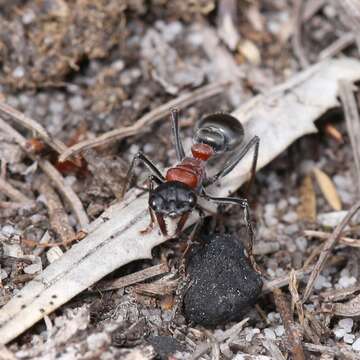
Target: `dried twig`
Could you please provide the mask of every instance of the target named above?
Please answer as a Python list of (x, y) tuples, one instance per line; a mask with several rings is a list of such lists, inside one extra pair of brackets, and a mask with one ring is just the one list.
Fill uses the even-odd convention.
[(293, 48), (302, 68), (308, 67), (310, 63), (307, 57), (304, 49), (302, 43), (302, 17), (304, 4), (304, 0), (294, 0), (294, 31), (292, 39)]
[(154, 109), (142, 117), (133, 125), (110, 131), (101, 135), (96, 138), (80, 142), (62, 152), (59, 157), (59, 161), (62, 162), (80, 152), (88, 149), (104, 145), (108, 145), (113, 142), (124, 138), (142, 133), (149, 130), (151, 125), (160, 120), (169, 114), (169, 109), (172, 107), (180, 107), (180, 108), (188, 106), (193, 103), (200, 101), (218, 94), (225, 90), (226, 83), (219, 83), (217, 84), (207, 85), (192, 92), (184, 94)]
[(46, 205), (48, 209), (50, 222), (51, 227), (65, 244), (71, 239), (75, 237), (75, 233), (72, 227), (69, 222), (68, 216), (59, 197), (50, 184), (48, 184), (44, 178), (40, 177), (38, 180), (36, 185), (40, 193), (44, 195), (46, 200)]
[(2, 178), (0, 176), (0, 193), (3, 193), (12, 200), (16, 202), (26, 203), (30, 203), (33, 201), (32, 200), (23, 194), (9, 183)]
[(317, 278), (324, 266), (326, 261), (330, 255), (331, 250), (340, 236), (344, 228), (359, 209), (360, 207), (360, 201), (359, 201), (353, 205), (344, 218), (337, 226), (332, 234), (325, 243), (318, 260), (311, 274), (302, 299), (303, 303), (307, 301), (312, 291), (315, 282)]
[[(248, 322), (249, 318), (246, 318), (241, 321), (222, 333), (222, 334), (214, 336), (215, 340), (219, 343), (223, 342), (229, 338), (237, 334), (242, 330), (244, 325)], [(211, 348), (212, 344), (207, 342), (206, 343), (202, 343), (198, 345), (191, 357), (190, 359), (192, 360), (196, 360), (197, 359), (203, 355)]]
[(161, 275), (167, 273), (169, 270), (167, 264), (163, 263), (162, 264), (156, 265), (134, 273), (124, 276), (120, 278), (103, 283), (99, 284), (99, 288), (101, 291), (112, 290), (123, 288), (136, 283), (146, 280), (155, 276)]
[[(81, 227), (84, 228), (89, 223), (88, 218), (80, 200), (76, 194), (69, 185), (65, 184), (65, 182), (62, 176), (58, 171), (51, 163), (46, 160), (38, 159), (31, 154), (28, 153), (28, 156), (34, 161), (38, 161), (39, 165), (46, 175), (52, 180), (58, 191), (62, 194), (69, 204), (74, 213), (78, 220)], [(15, 142), (19, 144), (22, 149), (27, 153), (26, 139), (12, 127), (0, 118), (0, 125), (1, 129), (14, 139)]]
[(309, 21), (322, 7), (326, 4), (327, 0), (313, 0), (311, 1), (307, 1), (305, 4), (303, 13), (302, 17), (302, 21), (305, 22)]
[(357, 295), (356, 297), (352, 299), (345, 303), (328, 303), (322, 304), (321, 309), (322, 312), (330, 313), (338, 316), (349, 317), (356, 317), (360, 316), (360, 295)]
[[(304, 230), (304, 235), (308, 237), (315, 237), (324, 240), (328, 239), (331, 235), (331, 233), (326, 232), (322, 231), (310, 230)], [(360, 248), (360, 239), (356, 239), (347, 237), (340, 237), (339, 239), (339, 243), (343, 245), (349, 246), (351, 247)]]
[(334, 56), (345, 49), (349, 46), (354, 43), (355, 39), (355, 37), (353, 33), (345, 33), (331, 44), (320, 52), (318, 57), (320, 61)]
[[(263, 286), (262, 293), (267, 293), (271, 292), (275, 289), (283, 287), (288, 285), (289, 283), (289, 275), (285, 275), (270, 281), (265, 281)], [(313, 267), (308, 267), (310, 268), (305, 268), (298, 270), (294, 271), (294, 275), (297, 280), (303, 278), (307, 275), (312, 271)]]
[(276, 307), (281, 316), (285, 329), (287, 336), (288, 342), (289, 340), (290, 349), (289, 349), (292, 354), (294, 360), (305, 360), (303, 348), (301, 339), (302, 337), (294, 322), (292, 313), (289, 305), (284, 295), (280, 289), (274, 289), (273, 292), (274, 298), (276, 305)]
[(344, 1), (331, 0), (331, 2), (338, 11), (339, 15), (340, 15), (340, 19), (344, 25), (346, 27), (354, 34), (357, 46), (360, 52), (360, 6), (358, 0), (342, 0)]
[(350, 139), (356, 167), (357, 186), (358, 194), (360, 191), (360, 118), (359, 113), (357, 107), (357, 102), (353, 93), (354, 89), (354, 85), (352, 83), (345, 80), (339, 80), (339, 94), (343, 105), (348, 132)]
[(39, 123), (20, 112), (3, 102), (0, 102), (0, 114), (4, 115), (9, 118), (31, 131), (35, 132), (44, 142), (57, 152), (60, 153), (67, 149), (66, 145), (59, 140), (52, 138), (48, 133)]

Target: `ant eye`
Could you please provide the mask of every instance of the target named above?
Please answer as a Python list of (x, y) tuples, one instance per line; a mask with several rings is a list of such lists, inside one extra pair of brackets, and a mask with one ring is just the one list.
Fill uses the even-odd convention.
[(155, 199), (151, 199), (149, 203), (150, 207), (154, 209), (155, 209), (157, 204), (156, 203)]
[(189, 205), (193, 206), (194, 204), (195, 206), (196, 198), (194, 196), (190, 196), (188, 201)]

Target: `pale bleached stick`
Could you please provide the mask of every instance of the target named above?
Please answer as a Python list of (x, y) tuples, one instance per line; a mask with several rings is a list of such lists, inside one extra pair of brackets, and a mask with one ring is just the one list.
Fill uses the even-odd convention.
[(114, 142), (130, 136), (137, 135), (150, 129), (150, 126), (154, 124), (157, 121), (169, 115), (169, 109), (173, 107), (179, 107), (183, 108), (197, 102), (221, 93), (225, 88), (227, 84), (225, 83), (218, 83), (205, 86), (194, 91), (182, 95), (154, 109), (142, 117), (133, 125), (110, 131), (93, 139), (82, 141), (68, 148), (61, 153), (59, 157), (59, 161), (62, 162), (82, 151), (104, 145), (108, 145)]
[(32, 202), (32, 200), (23, 194), (4, 179), (0, 176), (0, 193), (4, 193), (4, 194), (15, 202), (30, 203)]
[[(139, 232), (147, 227), (149, 219), (147, 210), (148, 198), (147, 194), (139, 195), (138, 191), (130, 190), (123, 201), (110, 207), (87, 230), (89, 235), (49, 266), (38, 276), (28, 284), (0, 310), (0, 342), (6, 343), (12, 340), (42, 318), (114, 270), (132, 261), (151, 257), (151, 249), (169, 239), (160, 235), (158, 226), (146, 235)], [(236, 110), (233, 115), (243, 122), (248, 138), (257, 135), (261, 138), (258, 169), (266, 165), (288, 147), (294, 140), (306, 134), (316, 132), (314, 121), (328, 110), (338, 106), (338, 79), (343, 78), (356, 82), (360, 77), (360, 62), (345, 58), (336, 60), (330, 60), (310, 68), (267, 94), (258, 96)], [(252, 154), (248, 154), (238, 166), (220, 182), (219, 187), (213, 186), (208, 192), (216, 196), (226, 196), (237, 189), (248, 178), (252, 162)], [(187, 225), (194, 223), (198, 218), (194, 211)]]

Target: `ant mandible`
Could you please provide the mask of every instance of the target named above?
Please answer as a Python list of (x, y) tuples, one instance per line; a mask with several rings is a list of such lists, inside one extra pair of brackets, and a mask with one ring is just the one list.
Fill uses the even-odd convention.
[[(194, 142), (191, 148), (192, 156), (186, 158), (179, 132), (179, 118), (177, 109), (171, 109), (172, 131), (175, 141), (175, 146), (178, 162), (175, 166), (168, 169), (165, 176), (159, 170), (142, 152), (138, 152), (134, 157), (130, 165), (123, 190), (124, 194), (131, 177), (135, 164), (138, 160), (145, 164), (152, 174), (148, 177), (149, 189), (149, 211), (151, 219), (150, 229), (156, 220), (163, 235), (176, 237), (182, 230), (193, 208), (199, 208), (197, 204), (197, 197), (201, 197), (207, 200), (222, 204), (236, 204), (243, 208), (245, 221), (250, 237), (250, 253), (253, 243), (254, 233), (250, 217), (249, 205), (246, 199), (234, 197), (215, 197), (208, 194), (205, 188), (230, 173), (253, 146), (254, 152), (252, 163), (250, 184), (255, 175), (259, 146), (259, 137), (255, 136), (232, 158), (226, 162), (223, 168), (213, 176), (207, 177), (205, 167), (208, 160), (216, 154), (232, 151), (237, 147), (242, 144), (244, 136), (244, 129), (240, 122), (234, 117), (225, 113), (217, 113), (208, 115), (201, 120), (194, 135)], [(158, 185), (155, 189), (154, 182)]]

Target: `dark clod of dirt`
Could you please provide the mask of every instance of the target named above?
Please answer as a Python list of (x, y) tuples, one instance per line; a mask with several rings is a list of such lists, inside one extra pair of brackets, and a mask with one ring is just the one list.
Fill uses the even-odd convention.
[(177, 351), (182, 352), (185, 350), (185, 347), (174, 338), (170, 336), (150, 336), (147, 340), (154, 348), (155, 351), (161, 359), (166, 359), (166, 360), (172, 355), (176, 353)]
[(244, 252), (244, 248), (240, 241), (236, 236), (227, 234), (223, 235), (216, 235), (202, 236), (202, 243), (193, 247), (188, 259), (187, 270), (189, 276), (190, 286), (186, 292), (184, 298), (184, 315), (188, 320), (201, 325), (208, 326), (213, 326), (232, 321), (237, 321), (241, 319), (249, 308), (255, 305), (257, 297), (259, 296), (263, 283), (260, 275), (253, 270)]

